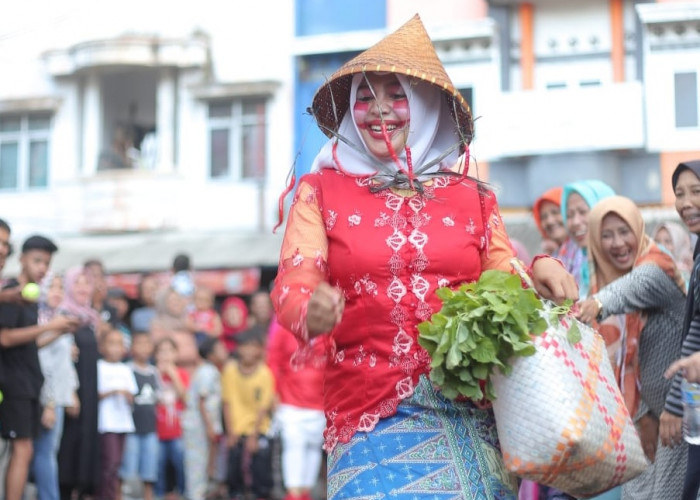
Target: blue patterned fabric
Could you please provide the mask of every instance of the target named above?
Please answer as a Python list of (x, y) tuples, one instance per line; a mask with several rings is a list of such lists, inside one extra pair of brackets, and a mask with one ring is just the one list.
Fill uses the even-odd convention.
[(357, 432), (347, 444), (339, 443), (328, 456), (328, 500), (362, 499), (367, 500), (386, 498), (400, 500), (469, 500), (516, 499), (517, 480), (505, 470), (498, 445), (498, 440), (492, 411), (479, 409), (470, 402), (453, 402), (441, 396), (423, 376), (413, 396), (400, 404), (396, 415), (379, 421), (375, 429), (369, 433)]

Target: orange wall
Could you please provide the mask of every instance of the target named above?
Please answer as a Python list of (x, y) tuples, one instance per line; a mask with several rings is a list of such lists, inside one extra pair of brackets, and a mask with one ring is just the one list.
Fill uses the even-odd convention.
[(534, 46), (534, 9), (532, 3), (525, 2), (520, 4), (519, 10), (521, 39), (521, 58), (520, 63), (522, 79), (521, 86), (523, 90), (529, 90), (534, 88), (534, 67), (535, 63)]
[(613, 76), (613, 82), (625, 82), (625, 56), (624, 37), (623, 0), (609, 0), (610, 19), (611, 27), (611, 53)]
[(671, 183), (671, 179), (673, 172), (679, 163), (686, 161), (700, 159), (700, 151), (685, 151), (681, 152), (663, 152), (660, 154), (661, 172), (661, 199), (663, 205), (674, 205), (675, 198)]
[(488, 6), (486, 0), (387, 0), (387, 25), (391, 27), (401, 25), (417, 13), (420, 15), (421, 19), (426, 26), (446, 24), (459, 20), (481, 19), (487, 16)]

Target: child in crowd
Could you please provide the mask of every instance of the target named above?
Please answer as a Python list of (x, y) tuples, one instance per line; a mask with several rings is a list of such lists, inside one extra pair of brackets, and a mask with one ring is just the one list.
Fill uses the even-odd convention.
[(272, 490), (271, 459), (271, 450), (268, 435), (275, 390), (273, 374), (264, 362), (266, 329), (263, 325), (256, 325), (237, 337), (237, 347), (238, 359), (228, 363), (222, 374), (222, 395), (224, 418), (229, 448), (229, 466), (228, 478), (230, 498), (243, 498), (247, 488), (244, 478), (251, 477), (250, 487), (256, 499), (269, 499)]
[(129, 302), (125, 291), (118, 287), (108, 288), (106, 302), (107, 305), (112, 308), (114, 315), (112, 319), (115, 327), (121, 331), (125, 341), (125, 348), (127, 353), (131, 351), (132, 332), (127, 323), (129, 314)]
[(138, 390), (134, 398), (133, 411), (134, 433), (127, 435), (120, 475), (122, 481), (140, 480), (143, 484), (143, 500), (153, 500), (153, 486), (157, 480), (159, 443), (156, 431), (156, 406), (159, 387), (157, 369), (149, 362), (153, 352), (153, 344), (148, 332), (136, 331), (132, 336), (131, 356), (132, 360), (127, 364), (133, 372), (137, 384)]
[(220, 371), (227, 359), (228, 354), (222, 342), (218, 338), (210, 337), (203, 341), (199, 348), (200, 359), (192, 376), (187, 399), (187, 406), (182, 418), (183, 434), (185, 445), (185, 459), (186, 497), (190, 500), (203, 500), (207, 491), (211, 449), (216, 446), (222, 429), (221, 422), (221, 388)]
[(188, 313), (187, 320), (187, 327), (195, 336), (198, 345), (208, 337), (220, 337), (223, 329), (221, 318), (215, 308), (215, 295), (212, 290), (205, 287), (197, 287), (194, 292), (193, 301), (194, 308)]
[(98, 431), (100, 435), (101, 480), (99, 487), (99, 500), (112, 500), (119, 497), (119, 468), (122, 460), (126, 435), (135, 431), (131, 405), (135, 396), (138, 392), (138, 387), (132, 370), (125, 364), (121, 362), (125, 354), (123, 334), (119, 329), (110, 329), (102, 336), (100, 348), (103, 359), (99, 360), (97, 366), (97, 380), (99, 401), (98, 416)]
[(155, 359), (160, 381), (159, 401), (156, 407), (157, 431), (160, 445), (157, 481), (155, 491), (157, 498), (163, 498), (167, 491), (166, 474), (168, 466), (172, 467), (174, 474), (175, 488), (180, 497), (185, 494), (184, 452), (182, 440), (181, 415), (185, 407), (189, 382), (189, 375), (187, 371), (176, 366), (177, 352), (176, 342), (167, 337), (160, 340), (155, 346)]

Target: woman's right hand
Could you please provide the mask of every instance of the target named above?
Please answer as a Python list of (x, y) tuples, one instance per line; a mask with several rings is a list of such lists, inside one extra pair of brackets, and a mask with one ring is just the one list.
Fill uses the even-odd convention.
[(325, 282), (321, 282), (314, 291), (308, 303), (306, 321), (308, 331), (311, 338), (330, 331), (341, 321), (344, 308), (344, 298), (341, 291)]
[(674, 415), (664, 410), (660, 417), (660, 423), (659, 430), (661, 441), (663, 446), (667, 446), (672, 448), (680, 444), (683, 440), (682, 421), (682, 417)]

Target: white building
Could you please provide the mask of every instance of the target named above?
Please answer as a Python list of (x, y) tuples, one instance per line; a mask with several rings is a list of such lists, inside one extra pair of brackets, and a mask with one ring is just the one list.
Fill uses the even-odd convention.
[[(274, 264), (278, 256), (280, 235), (271, 234), (277, 219), (278, 197), (283, 190), (292, 159), (292, 60), (286, 50), (293, 38), (293, 4), (271, 0), (236, 3), (234, 9), (217, 1), (181, 2), (127, 0), (115, 3), (74, 0), (51, 2), (29, 0), (5, 9), (0, 19), (0, 182), (0, 216), (12, 224), (15, 247), (31, 232), (54, 237), (62, 250), (54, 259), (58, 269), (92, 256), (103, 258), (110, 272), (167, 269), (177, 251), (189, 252), (198, 268), (234, 268)], [(8, 263), (7, 274), (16, 269), (16, 263)]]

